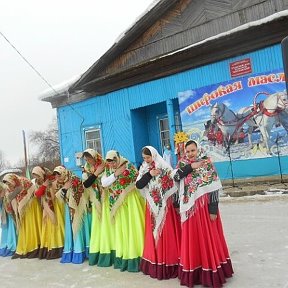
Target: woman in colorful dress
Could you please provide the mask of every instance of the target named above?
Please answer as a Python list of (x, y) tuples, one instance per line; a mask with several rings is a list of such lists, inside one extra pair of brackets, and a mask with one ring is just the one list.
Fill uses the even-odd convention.
[(55, 175), (56, 181), (56, 189), (59, 191), (55, 194), (57, 198), (65, 202), (65, 237), (64, 246), (61, 263), (70, 263), (79, 264), (83, 263), (88, 256), (89, 251), (90, 231), (89, 222), (87, 212), (88, 201), (84, 192), (84, 188), (81, 179), (62, 166), (57, 166), (53, 171), (53, 175)]
[(97, 265), (100, 267), (108, 267), (114, 265), (115, 255), (115, 248), (113, 236), (112, 226), (110, 218), (109, 199), (109, 191), (103, 189), (100, 179), (105, 167), (105, 163), (100, 154), (93, 149), (86, 149), (83, 153), (83, 157), (86, 162), (84, 169), (84, 173), (86, 173), (88, 177), (83, 183), (87, 195), (92, 207), (92, 214), (91, 233), (89, 255), (89, 265)]
[(17, 211), (15, 211), (16, 220), (18, 225), (18, 241), (16, 251), (12, 258), (12, 259), (19, 258), (37, 258), (39, 254), (39, 250), (41, 242), (42, 215), (42, 211), (38, 199), (34, 196), (35, 188), (32, 182), (28, 179), (24, 177), (18, 176), (12, 173), (4, 175), (3, 181), (8, 187), (8, 194), (17, 192), (17, 196), (15, 197), (17, 204)]
[(32, 169), (32, 175), (35, 179), (35, 183), (36, 189), (35, 194), (37, 198), (41, 199), (41, 204), (43, 211), (42, 227), (41, 236), (41, 244), (39, 254), (40, 259), (54, 259), (61, 258), (64, 245), (64, 206), (63, 202), (56, 198), (55, 194), (56, 192), (56, 186), (53, 182), (55, 178), (50, 170), (43, 167), (37, 166)]
[(180, 181), (180, 211), (182, 226), (182, 235), (179, 274), (180, 283), (189, 287), (200, 284), (206, 287), (212, 287), (216, 288), (220, 287), (225, 283), (227, 278), (232, 276), (233, 270), (222, 228), (221, 220), (218, 208), (218, 198), (219, 190), (223, 188), (211, 161), (195, 141), (189, 140), (185, 145), (186, 156), (179, 160), (177, 167), (178, 169), (174, 177), (175, 181)]
[(172, 167), (162, 158), (154, 147), (147, 146), (142, 149), (142, 156), (144, 161), (140, 169), (136, 184), (137, 188), (141, 189), (141, 193), (145, 197), (146, 201), (145, 236), (145, 245), (140, 268), (143, 273), (159, 280), (173, 278), (177, 278), (180, 247), (180, 237), (181, 235), (180, 220), (173, 205), (173, 195), (178, 191), (172, 176)]
[(126, 159), (121, 156), (116, 150), (110, 150), (106, 155), (106, 164), (105, 171), (101, 179), (103, 187), (109, 188), (110, 217), (112, 225), (115, 248), (115, 257), (114, 268), (118, 268), (122, 271), (134, 272), (138, 272), (141, 257), (143, 252), (144, 238), (144, 202), (139, 192), (135, 187), (135, 183), (138, 173), (137, 169)]
[[(12, 203), (9, 200), (6, 192), (7, 188), (5, 184), (1, 182), (0, 183), (0, 205), (1, 227), (1, 237), (0, 250), (0, 256), (6, 257), (7, 256), (11, 256), (15, 253), (17, 244), (17, 235), (15, 218), (15, 214), (12, 207)], [(16, 208), (17, 206), (15, 198), (13, 201), (14, 205), (16, 204)]]

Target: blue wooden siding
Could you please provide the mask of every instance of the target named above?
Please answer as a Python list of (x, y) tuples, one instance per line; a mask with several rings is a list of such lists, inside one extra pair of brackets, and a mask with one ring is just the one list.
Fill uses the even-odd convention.
[(146, 108), (145, 107), (132, 110), (131, 113), (132, 130), (134, 142), (134, 151), (131, 151), (130, 155), (126, 155), (130, 157), (129, 159), (133, 159), (133, 152), (135, 156), (135, 163), (138, 168), (142, 162), (142, 158), (141, 151), (142, 147), (143, 147), (149, 143), (149, 135), (147, 121), (147, 117)]
[[(148, 144), (160, 148), (160, 140), (157, 116), (167, 113), (166, 104), (166, 99), (173, 99), (174, 108), (177, 112), (177, 98), (178, 92), (198, 88), (225, 81), (230, 80), (229, 63), (244, 58), (250, 58), (252, 63), (252, 74), (264, 72), (283, 67), (281, 49), (281, 45), (277, 44), (263, 49), (186, 71), (170, 76), (112, 92), (102, 96), (98, 96), (72, 105), (73, 109), (69, 106), (58, 108), (59, 129), (60, 133), (62, 162), (70, 169), (76, 169), (74, 153), (84, 150), (83, 141), (83, 128), (100, 124), (102, 133), (104, 154), (111, 149), (115, 149), (135, 163), (141, 162), (141, 148)], [(247, 177), (248, 171), (252, 176), (255, 171), (250, 171), (251, 163), (259, 167), (257, 175), (279, 174), (273, 157), (264, 159), (233, 162), (236, 177)], [(229, 161), (217, 164), (221, 178), (232, 178), (229, 169)], [(64, 163), (64, 158), (68, 158), (69, 162)], [(267, 168), (261, 167), (264, 163)], [(288, 173), (287, 168), (283, 173)]]

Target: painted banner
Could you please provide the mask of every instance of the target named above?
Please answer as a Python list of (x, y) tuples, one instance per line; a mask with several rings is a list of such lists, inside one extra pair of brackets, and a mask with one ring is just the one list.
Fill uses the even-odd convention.
[(196, 140), (207, 149), (213, 160), (217, 162), (226, 161), (231, 158), (240, 160), (269, 157), (278, 155), (288, 155), (288, 107), (287, 94), (285, 88), (285, 76), (283, 70), (279, 70), (243, 77), (201, 88), (178, 93), (183, 131), (187, 133), (190, 139)]

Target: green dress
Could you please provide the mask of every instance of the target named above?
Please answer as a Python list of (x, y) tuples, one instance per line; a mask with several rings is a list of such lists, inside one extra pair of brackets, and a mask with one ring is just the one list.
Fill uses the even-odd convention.
[[(144, 212), (145, 202), (144, 200), (135, 186), (135, 182), (138, 172), (134, 166), (129, 162), (125, 171), (108, 187), (109, 191), (109, 205), (110, 221), (108, 221), (103, 225), (109, 224), (112, 228), (112, 233), (114, 241), (115, 254), (114, 267), (122, 271), (137, 272), (139, 271), (139, 266), (143, 251), (144, 243)], [(102, 179), (110, 176), (114, 172), (106, 168)]]
[(106, 267), (114, 265), (115, 253), (114, 236), (110, 219), (109, 198), (109, 194), (108, 190), (103, 189), (100, 182), (98, 177), (91, 186), (84, 190), (88, 195), (92, 211), (91, 234), (90, 238), (89, 259), (89, 265), (97, 265), (101, 267)]

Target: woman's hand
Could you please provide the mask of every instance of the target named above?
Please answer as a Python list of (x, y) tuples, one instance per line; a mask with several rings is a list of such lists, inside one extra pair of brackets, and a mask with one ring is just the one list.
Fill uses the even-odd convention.
[(72, 181), (71, 180), (67, 181), (64, 185), (63, 188), (67, 190), (72, 186)]
[(125, 163), (118, 168), (116, 170), (114, 174), (116, 177), (117, 177), (123, 173), (126, 169), (126, 163)]
[(105, 167), (105, 163), (101, 163), (96, 169), (93, 174), (97, 177), (102, 173)]
[(161, 170), (159, 169), (154, 168), (150, 170), (150, 174), (152, 177), (157, 176), (161, 174)]
[(43, 183), (43, 184), (46, 188), (49, 184), (49, 179), (46, 179)]
[(194, 162), (192, 163), (191, 166), (192, 169), (197, 169), (203, 166), (205, 161), (201, 160), (202, 161)]
[(217, 214), (210, 214), (210, 219), (211, 221), (215, 221), (217, 217)]

